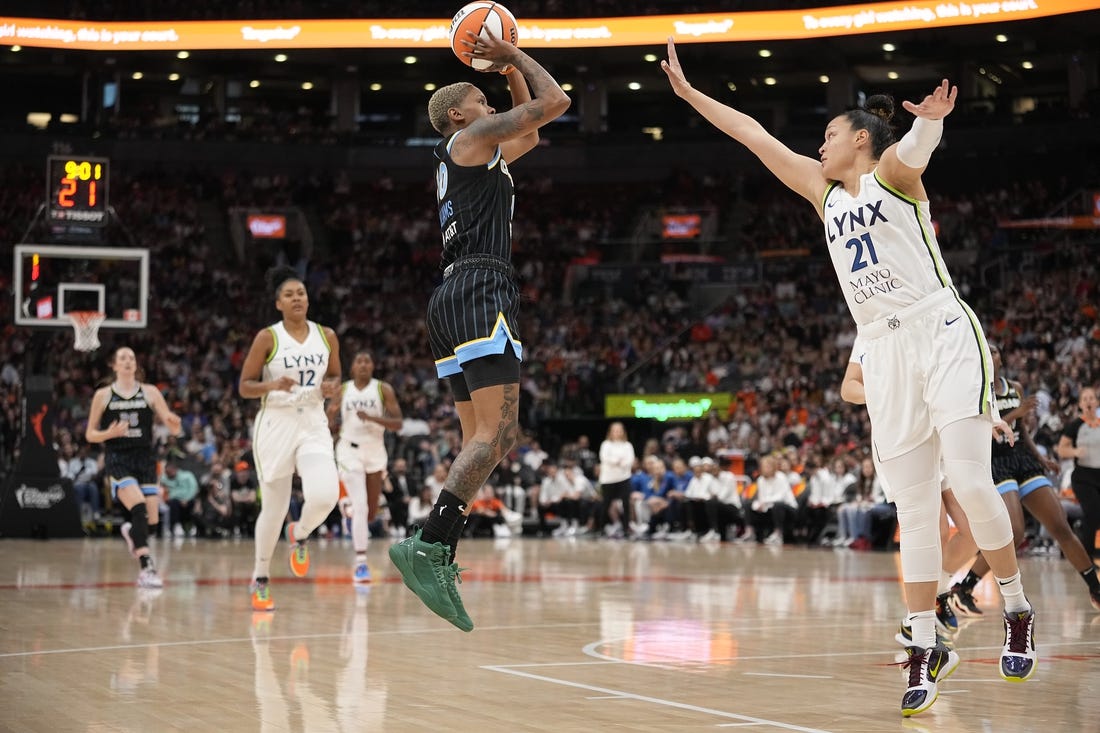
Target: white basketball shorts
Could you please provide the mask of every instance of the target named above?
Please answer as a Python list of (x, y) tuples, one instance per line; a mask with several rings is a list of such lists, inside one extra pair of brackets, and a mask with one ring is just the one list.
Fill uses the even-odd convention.
[(295, 471), (299, 457), (315, 454), (333, 457), (333, 447), (327, 419), (322, 407), (318, 405), (306, 407), (264, 407), (256, 417), (253, 432), (253, 450), (257, 475), (260, 481), (269, 481), (292, 475)]
[(877, 458), (886, 461), (910, 451), (948, 424), (970, 416), (992, 413), (992, 363), (985, 337), (977, 317), (952, 288), (945, 288), (884, 319), (859, 327), (859, 334), (865, 347), (862, 363), (867, 406)]

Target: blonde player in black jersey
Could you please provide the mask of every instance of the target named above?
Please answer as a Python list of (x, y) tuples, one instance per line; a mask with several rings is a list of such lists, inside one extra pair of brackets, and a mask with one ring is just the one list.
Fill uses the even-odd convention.
[(498, 115), (478, 88), (465, 82), (442, 87), (429, 99), (428, 110), (432, 125), (445, 139), (435, 148), (438, 213), (443, 247), (444, 280), (430, 298), (427, 326), (439, 378), (449, 378), (464, 439), (463, 448), (454, 461), (444, 487), (421, 531), (390, 548), (390, 557), (401, 572), (405, 583), (431, 610), (466, 632), (474, 628), (454, 585), (459, 571), (453, 555), (472, 501), (500, 459), (511, 449), (517, 439), (521, 346), (516, 327), (519, 293), (511, 271), (511, 219), (514, 207), (513, 185), (507, 166), (538, 144), (538, 129), (564, 113), (571, 101), (546, 70), (515, 46), (494, 37), (486, 30), (483, 35), (469, 34), (467, 56), (494, 62), (487, 70), (507, 73), (513, 108)]
[(159, 500), (152, 430), (154, 415), (166, 426), (172, 435), (179, 434), (181, 426), (181, 418), (170, 410), (163, 396), (155, 385), (140, 382), (137, 375), (138, 367), (135, 353), (130, 347), (119, 347), (109, 363), (115, 375), (113, 383), (97, 390), (93, 396), (89, 412), (85, 438), (88, 443), (105, 443), (105, 470), (110, 478), (112, 494), (129, 512), (131, 519), (122, 525), (121, 533), (131, 553), (141, 564), (137, 584), (142, 587), (159, 589), (164, 583), (158, 574), (147, 544), (150, 529), (159, 522)]
[(944, 118), (953, 110), (957, 92), (946, 80), (918, 104), (905, 101), (902, 106), (916, 118), (910, 131), (897, 143), (888, 122), (893, 114), (893, 99), (880, 95), (870, 98), (865, 109), (853, 109), (828, 121), (818, 159), (797, 154), (767, 132), (760, 123), (694, 89), (682, 73), (673, 41), (668, 39), (668, 60), (661, 63), (674, 91), (721, 131), (748, 147), (782, 183), (809, 201), (824, 223), (828, 252), (866, 350), (862, 366), (874, 448), (896, 507), (901, 536), (901, 559), (913, 644), (908, 649), (910, 674), (900, 710), (905, 717), (927, 710), (938, 697), (937, 681), (957, 664), (958, 656), (936, 642), (934, 609), (942, 562), (939, 535), (941, 458), (948, 482), (968, 517), (975, 540), (992, 567), (1005, 602), (1005, 638), (999, 673), (1012, 682), (1032, 677), (1037, 665), (1033, 634), (1034, 614), (1022, 588), (1008, 512), (993, 486), (990, 470), (990, 435), (996, 411), (992, 403), (990, 354), (977, 318), (955, 289), (935, 239), (922, 175), (941, 137)]

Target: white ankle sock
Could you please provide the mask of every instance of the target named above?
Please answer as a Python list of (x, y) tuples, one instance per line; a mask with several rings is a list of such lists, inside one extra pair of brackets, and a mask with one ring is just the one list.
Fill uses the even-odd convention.
[(925, 649), (933, 647), (936, 643), (935, 620), (935, 610), (929, 610), (909, 614), (906, 618), (906, 622), (912, 628), (912, 645)]
[(1031, 606), (1026, 598), (1022, 587), (1021, 576), (1018, 571), (1016, 574), (1008, 578), (996, 578), (998, 587), (1004, 600), (1004, 609), (1006, 613), (1012, 613), (1032, 610)]

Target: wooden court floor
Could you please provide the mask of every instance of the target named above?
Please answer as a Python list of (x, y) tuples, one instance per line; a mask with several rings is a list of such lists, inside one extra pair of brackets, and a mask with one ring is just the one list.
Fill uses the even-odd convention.
[(1041, 667), (1024, 685), (1001, 681), (996, 668), (1002, 633), (993, 592), (984, 581), (977, 590), (988, 616), (963, 625), (956, 640), (963, 662), (929, 713), (904, 721), (897, 712), (904, 686), (894, 634), (902, 612), (896, 554), (753, 546), (526, 539), (465, 541), (458, 559), (467, 567), (461, 591), (477, 629), (466, 635), (425, 610), (389, 567), (385, 542), (373, 541), (370, 552), (375, 581), (368, 589), (350, 583), (351, 548), (342, 541), (314, 542), (311, 578), (293, 581), (280, 558), (273, 590), (277, 611), (254, 615), (247, 602), (252, 550), (250, 541), (160, 540), (153, 546), (168, 585), (154, 594), (133, 587), (134, 565), (117, 539), (0, 541), (0, 730), (21, 732), (270, 731), (476, 731), (793, 731), (869, 732), (906, 730), (997, 733), (1100, 732), (1100, 621), (1070, 565), (1055, 557), (1024, 558), (1025, 585), (1036, 608)]

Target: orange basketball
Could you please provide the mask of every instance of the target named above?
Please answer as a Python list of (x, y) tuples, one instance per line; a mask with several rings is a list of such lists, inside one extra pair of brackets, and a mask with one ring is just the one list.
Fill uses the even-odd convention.
[(468, 38), (467, 31), (484, 36), (486, 28), (494, 36), (518, 46), (518, 30), (515, 18), (509, 10), (499, 3), (491, 2), (471, 2), (460, 9), (452, 20), (449, 33), (452, 50), (461, 61), (477, 70), (486, 70), (492, 66), (493, 62), (487, 60), (466, 57), (461, 54), (469, 49), (461, 41)]

